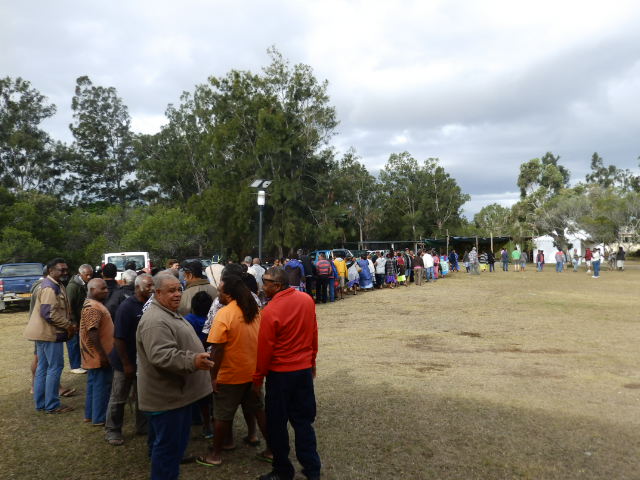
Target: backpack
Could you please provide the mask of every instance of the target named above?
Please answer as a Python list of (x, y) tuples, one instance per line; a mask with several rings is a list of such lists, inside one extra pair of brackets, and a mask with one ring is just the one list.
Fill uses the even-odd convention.
[(318, 276), (327, 278), (331, 276), (332, 272), (332, 269), (330, 264), (328, 260), (319, 260), (316, 265), (316, 269), (317, 273)]

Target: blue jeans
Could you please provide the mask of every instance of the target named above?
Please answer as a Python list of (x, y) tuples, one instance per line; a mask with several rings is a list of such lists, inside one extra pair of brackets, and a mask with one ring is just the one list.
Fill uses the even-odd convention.
[(180, 463), (188, 444), (191, 430), (192, 412), (192, 404), (180, 408), (166, 411), (161, 413), (148, 415), (148, 440), (149, 454), (151, 458), (151, 480), (174, 480), (178, 478)]
[(503, 271), (508, 271), (508, 267), (509, 263), (508, 261), (502, 261)]
[(543, 269), (544, 263), (542, 262), (537, 262), (537, 269), (539, 272), (543, 271)]
[(90, 419), (93, 424), (98, 424), (105, 423), (107, 410), (111, 389), (113, 372), (110, 366), (106, 367), (89, 369), (87, 377), (87, 387), (85, 405), (85, 419)]
[(36, 341), (36, 350), (38, 358), (38, 362), (34, 379), (34, 396), (35, 406), (37, 410), (45, 410), (49, 411), (54, 410), (60, 406), (59, 391), (60, 379), (64, 364), (63, 342)]
[(317, 452), (316, 439), (313, 423), (316, 415), (316, 406), (312, 373), (311, 368), (289, 372), (269, 372), (266, 381), (266, 391), (265, 404), (266, 408), (268, 443), (274, 455), (273, 468), (283, 479), (294, 479), (295, 469), (289, 459), (289, 440), (287, 424), (290, 421), (295, 433), (295, 444), (296, 456), (303, 468), (302, 473), (308, 477), (319, 477), (321, 466), (320, 458)]
[(556, 262), (556, 272), (559, 273), (563, 271), (563, 262)]
[(434, 273), (434, 267), (427, 267), (426, 270), (426, 281), (428, 282), (432, 280), (432, 278), (435, 282)]
[(329, 298), (330, 302), (334, 302), (335, 300), (335, 280), (334, 278), (330, 278), (329, 281)]
[(77, 334), (67, 341), (67, 350), (69, 359), (70, 369), (76, 369), (81, 367), (81, 357), (79, 345), (79, 335)]
[(595, 277), (599, 277), (600, 269), (600, 260), (596, 261), (593, 261), (592, 263), (594, 274)]

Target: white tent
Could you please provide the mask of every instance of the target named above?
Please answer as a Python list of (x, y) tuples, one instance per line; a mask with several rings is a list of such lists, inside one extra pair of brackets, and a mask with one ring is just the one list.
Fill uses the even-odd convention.
[[(587, 248), (600, 248), (601, 252), (605, 250), (603, 244), (596, 245), (590, 240), (586, 232), (580, 231), (573, 233), (569, 233), (565, 230), (565, 236), (567, 243), (571, 245), (570, 254), (573, 254), (573, 249), (576, 249), (581, 258), (583, 257)], [(554, 244), (555, 240), (551, 235), (544, 235), (539, 237), (534, 237), (532, 241), (534, 245), (533, 254), (533, 261), (535, 262), (538, 251), (542, 250), (545, 255), (545, 263), (555, 263), (555, 253), (558, 247)]]

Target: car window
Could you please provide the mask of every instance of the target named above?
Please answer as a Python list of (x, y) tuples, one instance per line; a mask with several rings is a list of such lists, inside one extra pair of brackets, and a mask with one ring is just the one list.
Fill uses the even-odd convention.
[(38, 264), (27, 264), (25, 265), (6, 265), (1, 268), (0, 272), (0, 276), (5, 277), (32, 276), (42, 276), (43, 267)]
[(144, 269), (145, 265), (145, 260), (143, 255), (129, 255), (131, 256), (123, 255), (116, 256), (111, 256), (107, 257), (108, 263), (112, 263), (116, 266), (118, 271), (124, 271), (124, 265), (130, 261), (134, 261), (136, 265), (136, 270)]

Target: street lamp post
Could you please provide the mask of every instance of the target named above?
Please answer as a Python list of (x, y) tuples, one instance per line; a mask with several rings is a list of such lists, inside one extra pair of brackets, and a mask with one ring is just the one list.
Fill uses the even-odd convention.
[(266, 195), (264, 190), (258, 190), (257, 203), (259, 207), (259, 238), (258, 253), (258, 257), (262, 263), (262, 261), (263, 231), (263, 212), (266, 200)]
[(258, 257), (262, 263), (262, 255), (263, 237), (262, 233), (263, 227), (263, 214), (264, 208), (266, 201), (266, 190), (272, 182), (269, 180), (258, 179), (252, 182), (251, 187), (258, 189), (257, 196), (257, 203), (259, 207), (259, 228), (258, 251)]

